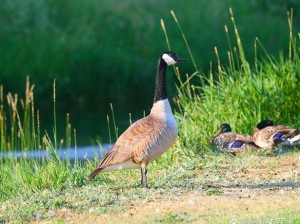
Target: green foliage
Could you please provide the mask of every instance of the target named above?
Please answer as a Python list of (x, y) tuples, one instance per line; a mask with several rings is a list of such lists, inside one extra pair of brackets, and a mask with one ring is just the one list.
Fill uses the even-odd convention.
[(206, 190), (206, 195), (212, 196), (216, 196), (221, 195), (222, 192), (218, 189), (214, 188), (210, 188)]
[(171, 212), (170, 212), (166, 214), (162, 217), (158, 218), (153, 218), (149, 220), (150, 222), (148, 223), (163, 223), (167, 224), (176, 223), (183, 223), (185, 220), (183, 215), (178, 214)]

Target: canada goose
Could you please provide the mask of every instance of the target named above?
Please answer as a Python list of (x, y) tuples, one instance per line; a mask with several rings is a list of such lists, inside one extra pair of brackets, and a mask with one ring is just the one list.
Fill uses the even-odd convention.
[(95, 170), (87, 177), (90, 179), (94, 178), (98, 173), (119, 170), (141, 168), (141, 184), (143, 188), (147, 187), (147, 165), (165, 152), (174, 142), (177, 136), (178, 132), (176, 121), (174, 117), (167, 97), (166, 86), (166, 70), (167, 66), (172, 65), (178, 62), (186, 60), (178, 56), (173, 52), (164, 52), (159, 56), (157, 70), (154, 102), (150, 114), (132, 124), (117, 140), (115, 144), (105, 156), (101, 160)]
[(299, 144), (300, 142), (300, 133), (298, 129), (289, 127), (284, 125), (274, 125), (273, 121), (267, 119), (260, 122), (259, 122), (253, 132), (253, 136), (252, 138), (256, 145), (257, 145), (262, 148), (267, 149), (274, 149), (276, 146), (281, 145), (293, 146)]
[(218, 150), (230, 153), (230, 154), (235, 155), (240, 152), (251, 150), (255, 151), (259, 150), (259, 147), (254, 144), (250, 135), (243, 134), (239, 134), (232, 132), (230, 125), (226, 123), (224, 123), (220, 125), (220, 129), (219, 130), (216, 134), (211, 137), (210, 142), (211, 144), (215, 146)]

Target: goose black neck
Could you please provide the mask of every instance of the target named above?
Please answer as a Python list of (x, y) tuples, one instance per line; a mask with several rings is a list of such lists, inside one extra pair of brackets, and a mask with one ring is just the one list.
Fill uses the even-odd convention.
[(167, 65), (165, 61), (160, 58), (158, 62), (157, 70), (156, 83), (154, 101), (154, 103), (158, 101), (163, 100), (167, 98), (166, 85), (166, 71)]

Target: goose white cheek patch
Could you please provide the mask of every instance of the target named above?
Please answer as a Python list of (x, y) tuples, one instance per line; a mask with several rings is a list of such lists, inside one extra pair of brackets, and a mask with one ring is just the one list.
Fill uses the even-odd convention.
[(176, 63), (176, 62), (172, 57), (167, 54), (163, 54), (163, 56), (162, 57), (167, 64), (168, 65), (172, 65)]

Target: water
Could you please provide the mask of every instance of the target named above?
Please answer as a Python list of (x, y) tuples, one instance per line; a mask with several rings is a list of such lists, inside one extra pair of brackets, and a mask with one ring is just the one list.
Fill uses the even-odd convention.
[[(59, 149), (57, 150), (57, 154), (60, 159), (76, 160), (81, 160), (94, 159), (95, 157), (100, 158), (102, 157), (104, 153), (108, 151), (111, 147), (111, 145), (109, 144), (105, 144), (101, 146), (101, 150), (99, 146), (92, 146), (73, 148), (63, 149)], [(32, 150), (28, 151), (23, 151), (1, 152), (0, 154), (0, 158), (15, 158), (22, 159), (20, 158), (31, 159), (46, 159), (51, 157), (50, 155), (50, 151), (48, 150)]]

